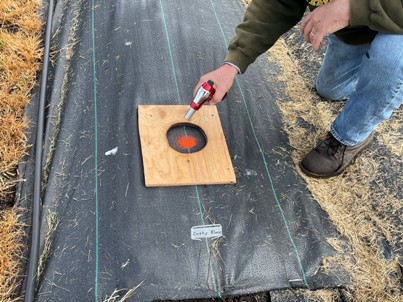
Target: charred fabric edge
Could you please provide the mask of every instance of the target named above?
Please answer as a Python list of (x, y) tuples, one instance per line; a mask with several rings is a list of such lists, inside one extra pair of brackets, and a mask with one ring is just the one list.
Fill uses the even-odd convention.
[(36, 284), (37, 270), (39, 258), (40, 217), (41, 207), (40, 203), (41, 191), (42, 163), (43, 133), (44, 135), (44, 117), (48, 71), (50, 47), (52, 21), (54, 8), (54, 1), (50, 0), (48, 6), (48, 11), (46, 25), (45, 40), (43, 62), (43, 66), (41, 76), (40, 90), (36, 137), (35, 156), (34, 189), (33, 195), (32, 228), (30, 254), (28, 266), (28, 273), (26, 281), (24, 302), (30, 302), (34, 300)]

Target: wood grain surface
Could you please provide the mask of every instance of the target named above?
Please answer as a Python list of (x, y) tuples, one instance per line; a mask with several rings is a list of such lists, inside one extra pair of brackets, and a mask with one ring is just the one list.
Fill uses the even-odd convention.
[[(199, 111), (195, 113), (190, 121), (185, 121), (184, 116), (189, 107), (188, 105), (139, 105), (138, 109), (139, 129), (144, 170), (145, 180), (146, 187), (224, 184), (234, 184), (236, 179), (226, 142), (217, 110), (215, 106), (203, 106)], [(207, 143), (203, 149), (197, 152), (191, 153), (180, 153), (169, 146), (167, 135), (168, 130), (175, 125), (184, 123), (199, 126), (205, 134)]]

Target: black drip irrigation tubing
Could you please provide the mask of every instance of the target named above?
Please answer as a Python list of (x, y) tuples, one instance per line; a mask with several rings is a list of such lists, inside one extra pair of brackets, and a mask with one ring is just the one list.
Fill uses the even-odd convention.
[(42, 164), (42, 155), (44, 126), (44, 117), (48, 71), (50, 47), (51, 33), (54, 5), (54, 1), (50, 0), (48, 4), (48, 13), (46, 23), (45, 42), (44, 46), (43, 65), (41, 76), (39, 102), (36, 137), (35, 160), (34, 185), (32, 215), (32, 228), (30, 254), (28, 265), (28, 273), (26, 281), (24, 302), (33, 302), (35, 298), (35, 292), (37, 276), (37, 272), (39, 257), (40, 221), (41, 204), (40, 200), (41, 194)]

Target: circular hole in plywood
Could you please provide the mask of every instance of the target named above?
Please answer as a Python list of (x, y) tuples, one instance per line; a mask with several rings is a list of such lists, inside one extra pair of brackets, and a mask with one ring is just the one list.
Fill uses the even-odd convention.
[(197, 152), (201, 150), (205, 147), (207, 143), (207, 139), (205, 134), (203, 130), (199, 127), (195, 125), (187, 123), (183, 123), (174, 125), (168, 130), (167, 135), (168, 142), (171, 148), (181, 153), (192, 153)]

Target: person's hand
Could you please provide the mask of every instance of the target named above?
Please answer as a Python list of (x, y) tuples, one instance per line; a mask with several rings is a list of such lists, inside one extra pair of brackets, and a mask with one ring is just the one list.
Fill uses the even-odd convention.
[(238, 72), (236, 68), (225, 63), (224, 65), (213, 71), (202, 76), (198, 82), (193, 92), (194, 97), (197, 91), (203, 83), (209, 80), (213, 80), (214, 84), (213, 86), (215, 90), (213, 97), (210, 101), (204, 104), (214, 105), (220, 102), (229, 90), (233, 84), (234, 79)]
[(318, 50), (323, 39), (325, 37), (349, 25), (350, 17), (350, 0), (334, 0), (320, 6), (307, 15), (303, 20), (301, 24), (300, 31), (304, 36), (305, 40), (309, 43), (311, 43), (314, 50)]

